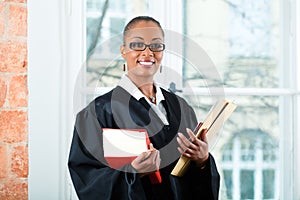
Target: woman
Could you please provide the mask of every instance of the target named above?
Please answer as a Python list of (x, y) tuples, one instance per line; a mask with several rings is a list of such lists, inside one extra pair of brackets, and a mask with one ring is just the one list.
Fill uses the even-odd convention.
[[(164, 33), (158, 21), (150, 17), (142, 16), (133, 19), (127, 24), (124, 30), (124, 43), (120, 48), (121, 54), (128, 64), (123, 66), (127, 74), (123, 76), (118, 86), (108, 93), (98, 97), (77, 115), (68, 164), (72, 180), (79, 198), (84, 199), (182, 199), (218, 199), (219, 183), (219, 175), (213, 157), (209, 154), (205, 132), (200, 139), (196, 138), (189, 128), (194, 128), (197, 124), (197, 120), (193, 110), (184, 99), (157, 86), (153, 81), (154, 74), (160, 70), (164, 47)], [(132, 129), (145, 128), (149, 135), (151, 143), (151, 150), (142, 153), (130, 163), (117, 170), (108, 167), (103, 155), (102, 136), (102, 128), (127, 128)], [(183, 177), (177, 177), (170, 174), (181, 154), (193, 160)], [(163, 181), (158, 184), (153, 184), (148, 176), (158, 169)]]

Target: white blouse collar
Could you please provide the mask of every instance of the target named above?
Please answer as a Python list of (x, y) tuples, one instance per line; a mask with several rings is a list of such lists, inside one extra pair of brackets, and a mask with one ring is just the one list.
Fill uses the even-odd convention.
[[(118, 84), (118, 86), (122, 87), (124, 89), (129, 93), (136, 99), (139, 100), (144, 97), (150, 104), (150, 102), (148, 99), (136, 86), (129, 78), (126, 74), (124, 74)], [(156, 88), (156, 103), (158, 104), (165, 99), (163, 95), (160, 87), (154, 82), (154, 84)]]

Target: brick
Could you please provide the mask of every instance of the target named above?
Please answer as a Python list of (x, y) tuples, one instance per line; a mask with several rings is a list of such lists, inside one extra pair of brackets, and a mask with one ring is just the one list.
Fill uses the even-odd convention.
[(28, 174), (28, 150), (27, 145), (25, 146), (20, 146), (14, 147), (11, 159), (11, 169), (12, 173), (16, 175), (19, 178), (27, 178)]
[(27, 125), (28, 123), (27, 112), (21, 111), (1, 111), (0, 114), (0, 142), (11, 143), (27, 141)]
[(8, 158), (7, 153), (8, 155), (7, 149), (5, 145), (0, 145), (0, 178), (6, 178), (8, 175)]
[(28, 1), (26, 0), (4, 0), (4, 2), (11, 2), (22, 3), (26, 3)]
[(23, 36), (23, 37), (27, 36), (27, 8), (23, 6), (21, 6), (17, 4), (11, 4), (9, 7), (8, 27), (8, 36), (10, 37), (14, 37)]
[(9, 40), (10, 41), (1, 42), (0, 45), (0, 61), (1, 59), (0, 66), (0, 72), (26, 72), (27, 70), (27, 46), (26, 42)]
[(0, 199), (7, 200), (27, 200), (28, 198), (28, 186), (27, 182), (18, 180), (17, 179), (15, 180), (10, 180), (1, 185), (0, 186)]
[(7, 88), (6, 83), (4, 79), (0, 77), (0, 108), (3, 107), (3, 106), (5, 102), (7, 92)]
[(15, 76), (11, 78), (9, 85), (9, 96), (8, 94), (9, 103), (10, 107), (14, 108), (15, 107), (23, 107), (27, 106), (28, 89), (27, 88), (27, 76)]
[(5, 4), (0, 2), (0, 38), (1, 36), (3, 37), (5, 33), (5, 6), (4, 6)]

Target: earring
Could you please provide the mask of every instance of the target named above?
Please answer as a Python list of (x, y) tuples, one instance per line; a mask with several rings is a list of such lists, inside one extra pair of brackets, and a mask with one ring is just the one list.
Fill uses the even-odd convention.
[(127, 65), (123, 64), (123, 69), (124, 73), (126, 70), (126, 66)]
[(162, 73), (162, 65), (160, 65), (160, 73)]

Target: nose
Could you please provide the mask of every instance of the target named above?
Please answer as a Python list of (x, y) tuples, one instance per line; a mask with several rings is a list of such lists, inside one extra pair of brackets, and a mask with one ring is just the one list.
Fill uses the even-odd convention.
[(153, 53), (148, 46), (147, 46), (145, 50), (143, 51), (142, 52), (143, 55), (148, 56), (153, 56)]

